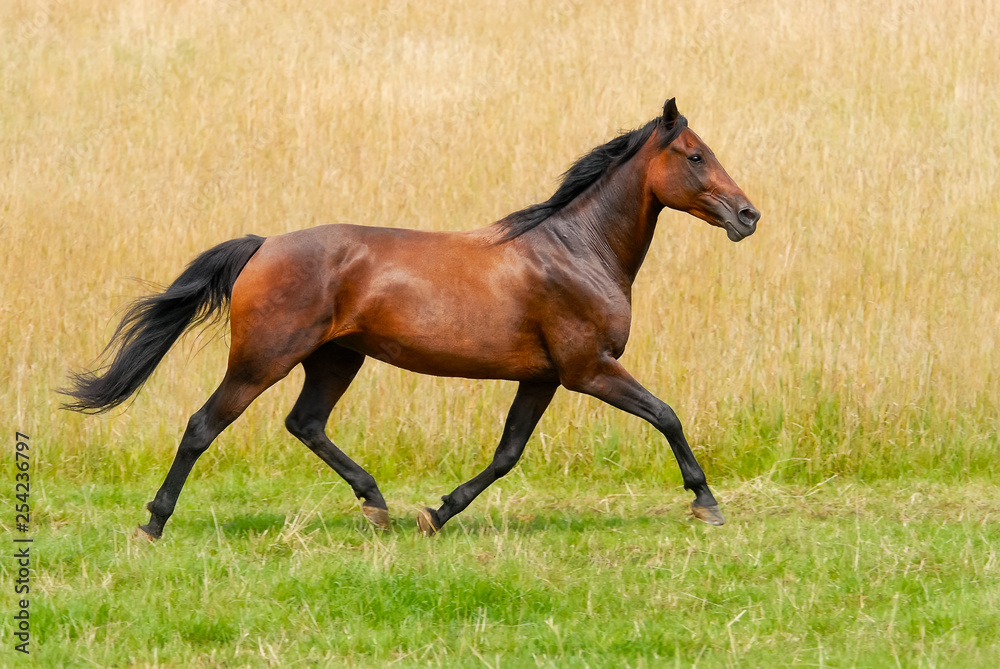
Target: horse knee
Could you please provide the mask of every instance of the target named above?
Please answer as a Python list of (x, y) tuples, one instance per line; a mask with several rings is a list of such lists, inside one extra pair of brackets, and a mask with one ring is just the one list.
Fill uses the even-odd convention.
[(665, 435), (669, 438), (674, 435), (681, 434), (683, 430), (681, 422), (674, 411), (669, 405), (663, 404), (656, 413), (656, 427)]

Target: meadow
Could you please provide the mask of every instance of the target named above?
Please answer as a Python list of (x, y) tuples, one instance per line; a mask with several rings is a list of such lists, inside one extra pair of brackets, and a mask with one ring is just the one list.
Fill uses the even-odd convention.
[[(28, 433), (32, 443), (32, 655), (13, 652), (13, 560), (0, 562), (0, 666), (715, 667), (731, 666), (994, 667), (1000, 657), (1000, 411), (1000, 5), (984, 1), (741, 2), (418, 2), (34, 2), (11, 0), (0, 5), (0, 420), (6, 431), (0, 517), (7, 547), (14, 530), (14, 433)], [(300, 370), (262, 396), (199, 460), (161, 543), (147, 546), (129, 538), (168, 467), (188, 417), (216, 387), (226, 366), (226, 330), (189, 335), (172, 351), (129, 409), (93, 418), (58, 410), (66, 373), (94, 365), (128, 301), (172, 280), (195, 254), (226, 239), (338, 222), (438, 230), (474, 229), (549, 196), (574, 158), (655, 116), (670, 96), (763, 214), (756, 234), (738, 245), (692, 216), (666, 211), (634, 291), (633, 332), (622, 362), (642, 383), (675, 408), (728, 518), (722, 529), (694, 524), (671, 451), (654, 428), (594, 400), (559, 390), (516, 469), (431, 540), (416, 536), (414, 512), (484, 467), (496, 444), (515, 384), (421, 377), (369, 360), (330, 420), (330, 437), (377, 476), (396, 527), (381, 535), (365, 525), (348, 487), (283, 429), (301, 382)]]

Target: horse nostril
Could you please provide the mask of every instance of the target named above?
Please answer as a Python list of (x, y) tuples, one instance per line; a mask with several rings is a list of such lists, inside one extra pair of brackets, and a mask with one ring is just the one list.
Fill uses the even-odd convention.
[(748, 227), (754, 227), (760, 217), (760, 212), (751, 207), (745, 207), (740, 210), (738, 215), (741, 223)]

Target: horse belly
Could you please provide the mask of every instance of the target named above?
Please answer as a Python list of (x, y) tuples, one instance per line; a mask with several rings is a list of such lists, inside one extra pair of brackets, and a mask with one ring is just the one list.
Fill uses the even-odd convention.
[(475, 351), (443, 351), (411, 343), (406, 345), (390, 340), (380, 341), (369, 354), (382, 361), (398, 367), (419, 373), (437, 376), (483, 379), (503, 379), (521, 381), (553, 379), (557, 377), (551, 362), (539, 355), (477, 355)]
[(419, 373), (441, 376), (527, 380), (554, 377), (555, 370), (546, 350), (538, 327), (514, 299), (488, 299), (487, 295), (467, 294), (463, 291), (429, 290), (421, 291), (398, 291), (391, 299), (379, 300), (357, 318), (355, 331), (339, 339), (341, 343), (384, 362)]
[(359, 332), (339, 339), (340, 343), (379, 360), (407, 370), (430, 375), (488, 379), (539, 380), (556, 376), (554, 367), (541, 343), (522, 333), (512, 333), (506, 338), (477, 329), (457, 328), (449, 324), (444, 327), (428, 327), (420, 329), (400, 328), (389, 328)]

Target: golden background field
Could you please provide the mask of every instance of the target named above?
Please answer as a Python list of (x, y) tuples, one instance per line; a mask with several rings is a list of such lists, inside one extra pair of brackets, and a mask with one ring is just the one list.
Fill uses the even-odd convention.
[[(225, 339), (188, 337), (169, 355), (127, 414), (91, 419), (56, 410), (65, 372), (93, 364), (128, 300), (148, 290), (135, 278), (166, 284), (201, 250), (244, 233), (271, 235), (332, 221), (441, 230), (479, 227), (552, 194), (559, 174), (588, 149), (652, 118), (670, 96), (763, 213), (757, 234), (739, 245), (692, 217), (666, 211), (635, 289), (635, 318), (625, 364), (645, 385), (676, 408), (707, 470), (748, 476), (791, 465), (812, 474), (974, 467), (996, 461), (1000, 322), (1000, 10), (996, 2), (618, 2), (469, 2), (446, 9), (432, 3), (4, 2), (0, 7), (0, 423), (27, 432), (42, 446), (41, 461), (58, 475), (85, 477), (109, 461), (126, 477), (130, 453), (151, 451), (164, 470), (187, 419), (222, 379)], [(430, 379), (369, 362), (330, 423), (346, 451), (377, 467), (476, 469), (497, 439), (514, 384)], [(528, 462), (560, 469), (610, 461), (627, 469), (660, 468), (679, 483), (668, 449), (652, 428), (589, 399), (562, 391), (541, 424)], [(206, 458), (312, 457), (283, 432), (282, 420), (299, 389), (299, 372), (261, 397)]]

